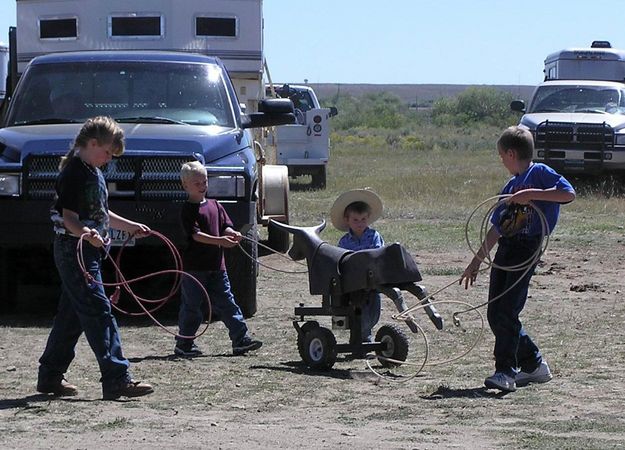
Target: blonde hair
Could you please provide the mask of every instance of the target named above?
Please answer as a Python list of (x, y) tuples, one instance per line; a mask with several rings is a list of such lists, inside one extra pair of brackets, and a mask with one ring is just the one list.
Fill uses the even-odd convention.
[(114, 156), (118, 157), (122, 155), (124, 151), (124, 134), (122, 129), (113, 118), (103, 116), (97, 116), (86, 120), (78, 134), (72, 143), (69, 150), (66, 155), (62, 157), (59, 166), (59, 170), (62, 170), (67, 164), (71, 158), (75, 156), (77, 149), (86, 147), (89, 139), (96, 139), (99, 145), (112, 144)]
[(197, 161), (192, 161), (184, 163), (181, 168), (180, 175), (181, 180), (184, 181), (190, 179), (194, 175), (198, 174), (207, 175), (207, 171), (205, 166), (201, 162), (196, 160)]

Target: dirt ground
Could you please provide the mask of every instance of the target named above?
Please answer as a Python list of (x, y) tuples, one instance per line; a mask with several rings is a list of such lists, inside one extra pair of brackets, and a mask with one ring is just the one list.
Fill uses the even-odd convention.
[[(420, 449), (449, 448), (625, 448), (624, 384), (625, 362), (623, 285), (625, 241), (617, 237), (574, 246), (554, 239), (534, 276), (523, 320), (551, 366), (555, 378), (548, 384), (527, 386), (505, 396), (483, 388), (483, 379), (493, 371), (492, 351), (493, 339), (488, 327), (470, 354), (448, 364), (431, 364), (461, 354), (479, 334), (479, 316), (467, 314), (461, 331), (451, 325), (451, 313), (464, 307), (442, 302), (439, 306), (448, 326), (438, 333), (420, 311), (416, 316), (428, 333), (429, 362), (418, 376), (399, 383), (375, 376), (362, 360), (346, 360), (342, 354), (331, 371), (313, 372), (304, 367), (296, 348), (293, 308), (301, 302), (315, 306), (320, 300), (309, 295), (306, 275), (281, 273), (262, 268), (259, 280), (259, 311), (249, 322), (250, 330), (265, 344), (258, 352), (242, 357), (232, 357), (224, 325), (215, 322), (197, 343), (206, 354), (191, 360), (173, 356), (173, 337), (143, 322), (120, 320), (124, 347), (134, 377), (154, 384), (155, 394), (138, 399), (108, 402), (100, 400), (97, 364), (83, 337), (78, 344), (77, 356), (66, 377), (81, 389), (77, 397), (55, 398), (35, 393), (37, 362), (49, 331), (50, 319), (0, 317), (0, 446), (4, 448), (220, 448), (359, 448)], [(418, 253), (415, 257), (424, 273), (424, 284), (432, 291), (453, 281), (459, 275), (430, 275), (461, 272), (469, 257), (464, 253), (453, 254)], [(455, 285), (437, 295), (439, 301), (460, 300), (477, 306), (486, 296), (486, 276), (482, 276), (475, 287), (467, 292)], [(415, 372), (424, 356), (424, 339), (412, 334), (408, 366), (401, 369), (399, 380)], [(262, 259), (267, 264), (292, 271), (301, 268), (274, 256)], [(392, 321), (392, 303), (385, 300), (382, 323)], [(338, 342), (346, 342), (345, 332), (336, 332)], [(319, 318), (328, 327), (329, 318)]]

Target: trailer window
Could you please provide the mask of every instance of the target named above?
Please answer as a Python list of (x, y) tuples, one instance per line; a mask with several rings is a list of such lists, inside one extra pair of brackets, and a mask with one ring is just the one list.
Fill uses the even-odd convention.
[(163, 37), (164, 33), (164, 21), (162, 16), (136, 16), (111, 16), (109, 19), (109, 36), (112, 38), (148, 38)]
[(73, 39), (77, 38), (77, 18), (61, 18), (39, 19), (39, 35), (40, 39)]
[(201, 37), (236, 37), (237, 33), (236, 18), (216, 17), (196, 17), (196, 36)]

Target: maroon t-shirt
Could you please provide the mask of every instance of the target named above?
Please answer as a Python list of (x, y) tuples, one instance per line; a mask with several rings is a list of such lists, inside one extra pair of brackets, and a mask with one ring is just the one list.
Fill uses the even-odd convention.
[(192, 237), (195, 232), (202, 232), (214, 236), (222, 236), (224, 230), (228, 227), (233, 227), (231, 220), (224, 209), (216, 200), (207, 199), (200, 203), (192, 203), (187, 201), (183, 205), (181, 213), (181, 221), (183, 230), (187, 239), (187, 247), (183, 253), (183, 265), (186, 270), (209, 271), (226, 270), (223, 247), (196, 242)]

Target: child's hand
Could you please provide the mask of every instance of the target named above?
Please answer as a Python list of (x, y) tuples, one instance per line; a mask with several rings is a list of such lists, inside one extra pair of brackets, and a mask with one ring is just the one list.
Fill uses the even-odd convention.
[(219, 240), (219, 245), (226, 248), (230, 248), (234, 247), (239, 244), (238, 243), (238, 242), (234, 237), (227, 235), (218, 238)]
[(105, 245), (104, 239), (102, 237), (96, 229), (90, 229), (89, 234), (85, 239), (93, 246), (97, 248), (101, 247)]
[(473, 260), (467, 267), (463, 273), (459, 281), (459, 283), (461, 286), (464, 280), (465, 288), (466, 290), (470, 284), (472, 286), (476, 279), (479, 271), (480, 262)]
[(534, 199), (535, 191), (534, 189), (526, 189), (517, 192), (512, 195), (506, 199), (506, 203), (510, 204), (514, 203), (524, 205), (528, 204)]
[(135, 221), (128, 231), (136, 237), (138, 238), (142, 238), (147, 236), (151, 233), (151, 229), (147, 225), (140, 223), (136, 223)]
[(241, 233), (230, 228), (228, 228), (224, 231), (224, 235), (229, 237), (236, 241), (238, 243), (242, 241), (243, 237)]

